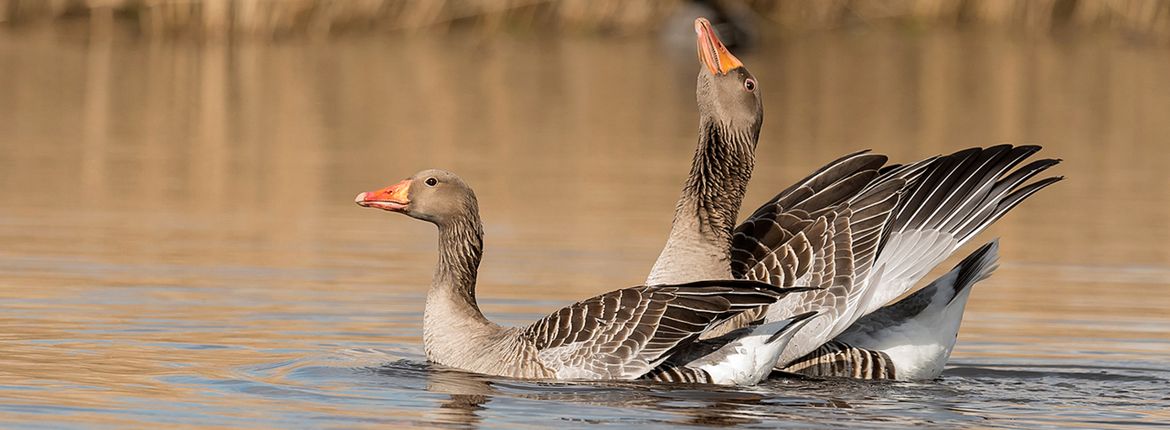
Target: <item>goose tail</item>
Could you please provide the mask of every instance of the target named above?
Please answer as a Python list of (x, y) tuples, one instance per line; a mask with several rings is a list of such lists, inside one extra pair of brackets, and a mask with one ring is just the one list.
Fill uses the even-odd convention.
[[(965, 258), (951, 270), (926, 287), (895, 303), (882, 308), (864, 317), (835, 339), (838, 348), (819, 358), (815, 353), (801, 359), (785, 370), (810, 376), (870, 375), (862, 377), (878, 379), (924, 380), (937, 378), (941, 373), (955, 345), (965, 308), (973, 285), (989, 277), (997, 267), (999, 244), (998, 239), (987, 243)], [(888, 371), (876, 372), (869, 368), (875, 362), (857, 351), (870, 351), (880, 355)], [(915, 348), (904, 348), (908, 343)]]
[(954, 270), (956, 271), (956, 279), (952, 285), (953, 295), (947, 302), (948, 307), (965, 290), (976, 283), (990, 277), (991, 273), (998, 268), (998, 260), (999, 240), (998, 238), (982, 246), (959, 263)]

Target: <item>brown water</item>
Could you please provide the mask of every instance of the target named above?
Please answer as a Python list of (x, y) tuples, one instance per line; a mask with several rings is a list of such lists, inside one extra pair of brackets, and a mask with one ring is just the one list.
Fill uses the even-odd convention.
[(353, 196), (432, 166), (457, 171), (476, 188), (487, 227), (487, 253), (480, 276), (480, 300), (491, 319), (518, 325), (580, 298), (641, 282), (663, 242), (695, 140), (693, 47), (678, 47), (676, 56), (653, 40), (594, 40), (472, 36), (352, 38), (318, 42), (225, 46), (101, 39), (38, 31), (0, 35), (0, 303), (0, 427), (154, 427), (162, 425), (262, 427), (494, 427), (719, 425), (724, 426), (990, 426), (1107, 427), (1170, 422), (1170, 144), (1170, 52), (1106, 38), (1029, 39), (982, 33), (827, 33), (778, 42), (742, 56), (765, 91), (766, 121), (748, 204), (752, 206), (830, 159), (866, 147), (906, 161), (967, 147), (1007, 142), (1043, 144), (1043, 155), (1066, 159), (1055, 171), (1069, 178), (1020, 206), (975, 242), (1003, 237), (1002, 267), (973, 293), (951, 366), (939, 381), (924, 383), (777, 381), (749, 389), (536, 383), (481, 377), (427, 367), (420, 352), (421, 309), (433, 262), (435, 234), (431, 225), (352, 205)]

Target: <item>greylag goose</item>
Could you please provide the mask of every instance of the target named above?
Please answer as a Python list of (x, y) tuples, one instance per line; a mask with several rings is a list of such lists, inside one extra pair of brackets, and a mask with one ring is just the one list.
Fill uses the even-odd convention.
[(792, 292), (807, 291), (807, 287), (786, 287), (748, 280), (703, 280), (673, 285), (641, 286), (617, 290), (567, 306), (525, 328), (506, 328), (490, 322), (479, 309), (475, 296), (477, 273), (483, 251), (482, 230), (475, 194), (457, 175), (441, 170), (425, 170), (388, 188), (359, 194), (355, 200), (361, 206), (397, 212), (437, 225), (439, 238), (439, 258), (425, 304), (423, 327), (425, 356), (432, 362), (472, 372), (518, 378), (570, 380), (643, 379), (744, 385), (756, 383), (767, 375), (792, 334), (810, 321), (815, 311), (769, 322), (698, 343), (698, 337), (711, 327), (743, 311), (772, 303)]
[[(736, 227), (735, 221), (753, 168), (763, 109), (756, 80), (720, 42), (708, 23), (700, 18), (695, 22), (701, 65), (696, 92), (700, 118), (699, 143), (676, 210), (670, 235), (646, 283), (677, 283), (705, 279), (735, 278), (760, 280), (780, 285), (817, 286), (817, 291), (790, 295), (776, 303), (740, 314), (705, 334), (711, 337), (761, 319), (768, 322), (815, 309), (824, 314), (796, 334), (777, 362), (778, 370), (799, 359), (805, 366), (786, 370), (833, 376), (893, 377), (922, 376), (921, 372), (897, 372), (894, 361), (847, 360), (851, 357), (890, 357), (881, 351), (849, 350), (850, 354), (836, 354), (834, 349), (816, 350), (847, 330), (854, 322), (910, 290), (922, 277), (979, 232), (1034, 193), (1062, 178), (1055, 177), (1024, 183), (1060, 160), (1039, 160), (1012, 170), (1040, 148), (1036, 146), (974, 148), (905, 165), (886, 165), (887, 157), (862, 151), (837, 159), (774, 197)], [(896, 304), (884, 315), (894, 323), (916, 316), (896, 313), (912, 307)], [(929, 346), (919, 352), (937, 351), (928, 362), (945, 361), (951, 349)], [(903, 339), (906, 348), (916, 348), (920, 339)], [(812, 239), (828, 244), (820, 249), (806, 245)], [(807, 365), (832, 361), (835, 366)], [(961, 319), (961, 306), (959, 312), (946, 314)]]

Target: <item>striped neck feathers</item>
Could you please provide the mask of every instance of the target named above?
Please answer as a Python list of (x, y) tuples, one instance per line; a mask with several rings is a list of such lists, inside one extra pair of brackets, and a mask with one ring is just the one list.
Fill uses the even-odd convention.
[(721, 246), (729, 246), (740, 207), (753, 171), (755, 158), (754, 153), (759, 133), (759, 126), (746, 129), (738, 129), (717, 121), (705, 121), (703, 126), (690, 173), (676, 209), (675, 230), (690, 220), (697, 221), (698, 234), (702, 239)]
[(476, 209), (470, 215), (458, 217), (437, 224), (439, 232), (438, 260), (428, 297), (426, 321), (430, 322), (435, 316), (441, 321), (455, 318), (471, 320), (482, 323), (488, 322), (477, 305), (475, 289), (478, 269), (483, 255), (483, 230)]

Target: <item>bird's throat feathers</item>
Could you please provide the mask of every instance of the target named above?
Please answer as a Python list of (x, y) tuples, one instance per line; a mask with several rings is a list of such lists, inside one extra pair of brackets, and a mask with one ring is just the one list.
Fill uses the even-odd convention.
[(698, 213), (676, 214), (682, 216), (698, 216), (703, 233), (718, 235), (728, 241), (754, 168), (754, 151), (758, 136), (758, 128), (737, 128), (717, 121), (704, 121), (692, 166), (692, 170), (684, 189), (684, 197), (680, 201), (680, 212), (693, 210)]

